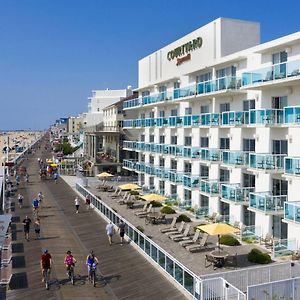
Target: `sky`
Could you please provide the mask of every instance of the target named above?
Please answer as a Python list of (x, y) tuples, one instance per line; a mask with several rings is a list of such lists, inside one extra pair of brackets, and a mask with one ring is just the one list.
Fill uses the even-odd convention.
[(261, 41), (265, 42), (300, 30), (299, 12), (300, 6), (299, 0), (287, 1), (280, 3), (273, 1), (242, 1), (160, 0), (15, 0), (0, 0), (0, 130), (29, 129), (47, 129), (57, 118), (72, 116), (87, 111), (88, 99), (94, 89), (122, 89), (130, 85), (137, 88), (138, 68), (138, 60), (219, 17), (233, 18), (261, 22)]

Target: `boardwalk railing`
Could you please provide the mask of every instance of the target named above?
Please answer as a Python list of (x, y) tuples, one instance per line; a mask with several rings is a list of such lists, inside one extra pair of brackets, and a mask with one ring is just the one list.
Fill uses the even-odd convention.
[(202, 300), (215, 300), (219, 299), (226, 300), (246, 300), (246, 295), (222, 278), (217, 278), (204, 280), (199, 277), (173, 257), (148, 237), (141, 232), (134, 226), (126, 220), (124, 219), (105, 203), (82, 186), (76, 182), (76, 190), (84, 197), (90, 196), (91, 203), (102, 217), (116, 225), (122, 220), (124, 221), (125, 225), (126, 234), (131, 241), (133, 243), (153, 262), (172, 278), (175, 282), (195, 299)]

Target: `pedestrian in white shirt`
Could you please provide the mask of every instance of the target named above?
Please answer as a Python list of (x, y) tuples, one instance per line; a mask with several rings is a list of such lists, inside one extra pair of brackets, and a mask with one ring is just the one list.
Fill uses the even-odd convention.
[(79, 213), (79, 210), (80, 202), (77, 196), (74, 201), (75, 202), (76, 212), (77, 213)]

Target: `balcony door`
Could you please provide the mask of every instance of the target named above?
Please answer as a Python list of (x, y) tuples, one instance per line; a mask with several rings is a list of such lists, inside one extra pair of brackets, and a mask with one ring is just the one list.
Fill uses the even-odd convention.
[(287, 239), (287, 223), (283, 223), (282, 220), (283, 219), (279, 216), (273, 216), (273, 235), (275, 238), (282, 239)]
[(272, 140), (272, 154), (287, 154), (288, 152), (288, 144), (287, 140)]

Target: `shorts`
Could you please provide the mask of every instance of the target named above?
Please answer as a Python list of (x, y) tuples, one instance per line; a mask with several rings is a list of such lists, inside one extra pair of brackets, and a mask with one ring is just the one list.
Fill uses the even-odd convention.
[(123, 238), (125, 234), (125, 232), (120, 232), (120, 237), (122, 237)]
[(40, 229), (35, 229), (35, 233), (39, 234), (40, 233)]
[(76, 210), (80, 209), (79, 208), (79, 205), (74, 205), (76, 206)]
[(29, 227), (24, 227), (24, 231), (25, 233), (29, 233), (30, 229)]

